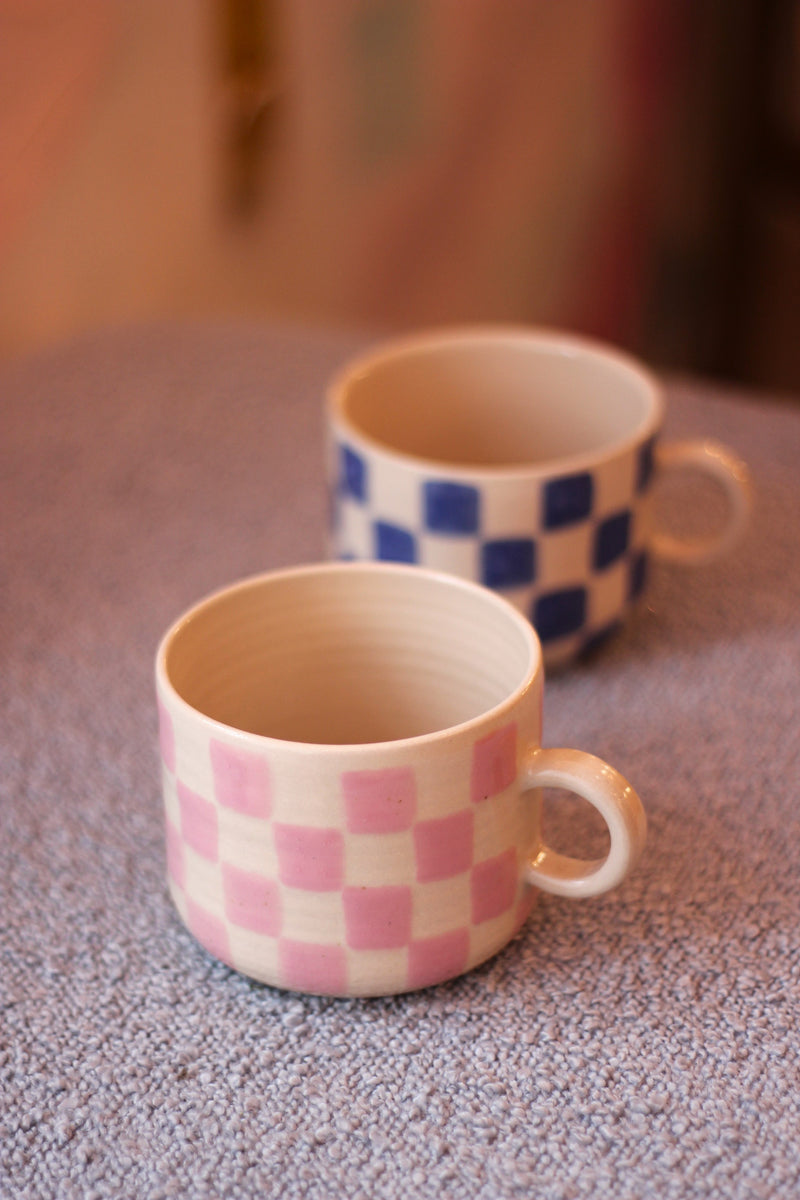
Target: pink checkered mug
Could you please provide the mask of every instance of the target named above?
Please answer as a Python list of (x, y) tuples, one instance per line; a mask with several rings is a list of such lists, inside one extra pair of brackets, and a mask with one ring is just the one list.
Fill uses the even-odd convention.
[[(161, 640), (156, 664), (170, 893), (185, 925), (208, 952), (248, 976), (291, 991), (347, 996), (389, 995), (439, 983), (467, 971), (499, 951), (527, 919), (538, 889), (573, 897), (593, 896), (616, 886), (633, 866), (645, 839), (645, 815), (636, 793), (616, 771), (588, 753), (541, 747), (543, 669), (540, 645), (531, 624), (503, 598), (479, 585), (422, 567), (379, 563), (331, 563), (263, 574), (216, 592), (181, 617)], [(565, 788), (585, 798), (601, 813), (610, 834), (606, 858), (589, 862), (561, 855), (543, 843), (540, 828), (541, 788)]]

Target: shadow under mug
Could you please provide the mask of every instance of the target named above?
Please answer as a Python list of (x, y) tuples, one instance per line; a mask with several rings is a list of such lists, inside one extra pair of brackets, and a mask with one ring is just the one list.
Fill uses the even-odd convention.
[[(277, 987), (312, 993), (367, 996), (415, 990), (460, 975), (501, 950), (526, 920), (539, 889), (574, 898), (596, 895), (617, 885), (634, 865), (645, 839), (645, 815), (634, 790), (614, 769), (592, 755), (569, 749), (541, 749), (543, 670), (539, 642), (529, 622), (498, 595), (471, 583), (416, 567), (371, 563), (306, 566), (246, 579), (203, 600), (171, 626), (158, 648), (156, 670), (170, 891), (183, 922), (208, 952), (245, 974)], [(599, 811), (608, 829), (609, 851), (597, 862), (568, 857), (547, 847), (540, 828), (541, 788), (575, 791)]]
[[(719, 443), (701, 440), (658, 444), (664, 412), (662, 390), (654, 377), (635, 360), (615, 349), (564, 333), (489, 326), (422, 333), (383, 344), (346, 365), (331, 382), (327, 395), (329, 446), (328, 471), (332, 516), (330, 556), (337, 559), (401, 561), (447, 571), (499, 591), (532, 621), (540, 637), (547, 665), (567, 662), (616, 628), (645, 588), (649, 556), (687, 565), (707, 561), (727, 551), (739, 539), (749, 511), (749, 482), (745, 464)], [(703, 472), (721, 485), (727, 505), (721, 530), (702, 538), (684, 541), (655, 528), (651, 501), (656, 477), (683, 469)]]

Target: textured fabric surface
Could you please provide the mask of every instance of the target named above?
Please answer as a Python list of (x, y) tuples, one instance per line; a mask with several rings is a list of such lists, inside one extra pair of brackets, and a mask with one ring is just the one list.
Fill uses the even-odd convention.
[[(167, 896), (151, 663), (158, 637), (177, 614), (207, 591), (246, 573), (321, 557), (324, 540), (321, 397), (324, 379), (356, 343), (340, 336), (235, 325), (140, 328), (92, 338), (4, 367), (0, 373), (2, 676), (0, 697), (0, 1195), (32, 1197), (303, 1196), (312, 1197), (794, 1197), (800, 1185), (800, 955), (798, 929), (800, 594), (800, 411), (684, 383), (669, 386), (669, 434), (720, 436), (750, 459), (758, 494), (753, 530), (734, 555), (713, 567), (655, 569), (646, 605), (593, 659), (547, 681), (545, 745), (575, 745), (606, 757), (635, 783), (648, 809), (651, 836), (641, 865), (615, 894), (581, 903), (543, 896), (517, 939), (494, 960), (453, 984), (389, 1000), (347, 1001), (303, 997), (254, 984), (212, 960), (181, 926)], [(580, 803), (548, 804), (552, 839), (589, 850), (600, 834)], [(687, 491), (675, 519), (713, 517), (713, 502)]]

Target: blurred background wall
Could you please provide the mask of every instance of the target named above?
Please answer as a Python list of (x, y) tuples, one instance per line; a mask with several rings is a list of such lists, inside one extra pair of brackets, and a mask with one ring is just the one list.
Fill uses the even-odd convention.
[(0, 0), (0, 355), (14, 355), (104, 324), (169, 316), (235, 313), (384, 330), (459, 320), (499, 319), (560, 325), (608, 338), (663, 365), (790, 391), (800, 389), (800, 0), (342, 0)]

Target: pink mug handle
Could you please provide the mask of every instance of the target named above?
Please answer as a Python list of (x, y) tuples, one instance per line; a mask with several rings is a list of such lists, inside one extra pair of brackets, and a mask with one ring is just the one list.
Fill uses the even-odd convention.
[(534, 848), (526, 873), (526, 881), (552, 894), (576, 898), (595, 896), (616, 887), (632, 868), (641, 853), (646, 837), (646, 817), (640, 799), (629, 783), (613, 768), (593, 755), (577, 750), (535, 748), (528, 756), (523, 768), (523, 789), (550, 787), (565, 789), (582, 797), (598, 810), (607, 825), (610, 836), (609, 852), (604, 859), (584, 860), (561, 854), (542, 842)]

